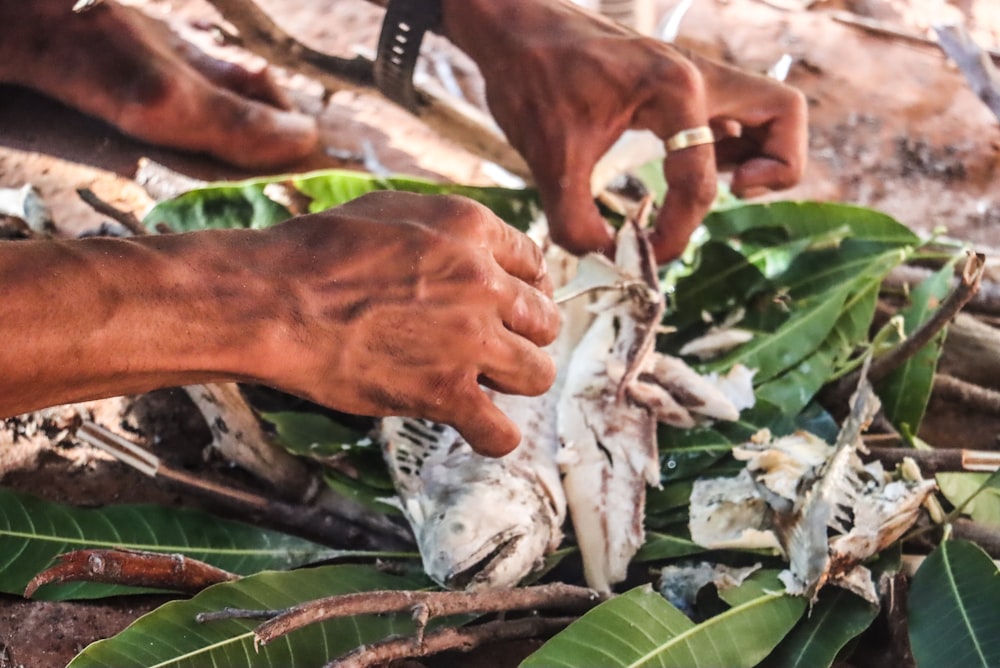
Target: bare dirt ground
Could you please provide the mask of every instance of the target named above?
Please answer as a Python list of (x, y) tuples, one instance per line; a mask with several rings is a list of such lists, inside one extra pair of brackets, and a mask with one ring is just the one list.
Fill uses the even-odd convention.
[[(753, 70), (764, 71), (786, 53), (794, 58), (788, 80), (808, 94), (811, 116), (810, 166), (802, 185), (777, 197), (850, 202), (879, 209), (924, 233), (943, 226), (950, 236), (987, 248), (1000, 246), (1000, 125), (936, 47), (871, 34), (833, 20), (831, 12), (840, 9), (875, 18), (899, 29), (926, 36), (935, 22), (963, 20), (983, 47), (1000, 47), (1000, 5), (993, 0), (834, 0), (814, 3), (811, 11), (779, 9), (797, 4), (791, 0), (703, 0), (695, 3), (681, 25), (680, 42)], [(141, 214), (153, 201), (133, 179), (138, 158), (145, 156), (195, 178), (214, 179), (246, 175), (203, 158), (157, 149), (124, 138), (100, 122), (85, 117), (26, 90), (0, 86), (0, 188), (34, 184), (44, 196), (63, 235), (96, 227), (106, 219), (90, 210), (74, 193), (85, 186), (112, 204)], [(320, 117), (324, 147), (330, 149), (288, 169), (295, 172), (325, 166), (361, 167), (359, 162), (330, 155), (359, 154), (367, 140), (381, 163), (393, 171), (433, 175), (461, 182), (490, 183), (479, 159), (439, 139), (416, 120), (376, 96), (338, 93), (324, 106), (317, 86), (299, 77), (284, 78), (299, 104)], [(54, 443), (42, 434), (13, 443), (0, 434), (0, 484), (62, 501), (83, 504), (136, 501), (191, 504), (191, 500), (163, 491), (139, 476), (81, 446)], [(132, 597), (94, 603), (35, 603), (0, 595), (0, 666), (60, 667), (90, 641), (111, 635), (164, 600), (160, 597)], [(316, 48), (347, 56), (358, 45), (371, 51), (379, 29), (380, 11), (359, 0), (322, 3), (300, 0), (269, 0), (261, 2), (288, 30)], [(209, 435), (196, 424), (187, 424), (191, 409), (176, 392), (163, 392), (152, 400), (156, 408), (136, 423), (161, 437), (159, 454), (197, 465)], [(996, 418), (969, 415), (962, 406), (934, 400), (923, 435), (938, 446), (995, 447), (1000, 424)], [(192, 26), (217, 18), (203, 0), (146, 0), (135, 3), (169, 20), (188, 37), (207, 48), (241, 60), (247, 56), (213, 45), (210, 32)], [(674, 7), (673, 0), (660, 0), (660, 15)]]

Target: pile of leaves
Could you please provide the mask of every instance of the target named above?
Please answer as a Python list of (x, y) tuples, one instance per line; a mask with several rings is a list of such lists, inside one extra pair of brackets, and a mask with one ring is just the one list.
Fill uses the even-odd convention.
[[(968, 510), (975, 497), (981, 518), (999, 510), (996, 474), (952, 473), (942, 477), (938, 502), (952, 513), (934, 521), (924, 517), (916, 531), (877, 556), (869, 565), (884, 589), (906, 582), (910, 597), (883, 595), (883, 610), (841, 589), (823, 589), (815, 603), (785, 594), (775, 574), (785, 566), (775, 554), (734, 550), (708, 551), (690, 540), (687, 524), (691, 489), (697, 479), (732, 474), (740, 467), (730, 452), (764, 428), (777, 437), (803, 428), (833, 443), (838, 431), (837, 406), (824, 406), (823, 392), (859, 368), (866, 356), (876, 359), (926, 322), (950, 289), (960, 249), (943, 252), (882, 213), (850, 206), (814, 203), (747, 204), (724, 199), (708, 217), (684, 259), (662, 269), (669, 306), (658, 348), (672, 354), (713, 327), (735, 324), (753, 337), (723, 357), (698, 364), (701, 371), (727, 370), (736, 360), (755, 370), (756, 405), (735, 422), (681, 430), (660, 426), (662, 489), (650, 490), (646, 510), (647, 542), (637, 556), (627, 588), (570, 622), (524, 662), (523, 666), (830, 666), (864, 649), (858, 638), (890, 620), (908, 631), (910, 649), (917, 666), (1000, 666), (1000, 580), (994, 561), (975, 543), (947, 539), (949, 523)], [(121, 548), (183, 554), (242, 577), (161, 606), (114, 637), (86, 647), (70, 666), (320, 665), (357, 648), (391, 638), (484, 623), (481, 615), (444, 616), (424, 628), (408, 612), (361, 614), (321, 621), (259, 647), (254, 635), (261, 620), (238, 615), (206, 623), (197, 616), (225, 609), (282, 610), (320, 597), (380, 591), (434, 591), (415, 554), (346, 552), (288, 535), (231, 522), (199, 512), (151, 506), (122, 506), (80, 510), (0, 489), (0, 590), (19, 595), (38, 572), (64, 553), (83, 548)], [(376, 189), (463, 194), (484, 203), (511, 224), (524, 230), (540, 213), (534, 191), (468, 187), (337, 171), (219, 185), (189, 192), (154, 208), (145, 222), (179, 231), (236, 226), (265, 228), (298, 213), (288, 202), (303, 202), (308, 211), (324, 210)], [(382, 514), (395, 511), (382, 501), (393, 493), (377, 449), (363, 433), (314, 412), (264, 413), (290, 451), (321, 463), (335, 459), (342, 464), (326, 471), (328, 485)], [(876, 385), (885, 419), (912, 448), (928, 448), (915, 437), (925, 412), (944, 331)], [(736, 587), (700, 591), (691, 610), (680, 611), (653, 587), (663, 567), (692, 561), (764, 566)], [(884, 322), (876, 317), (882, 283), (892, 268), (920, 260), (940, 268), (908, 294), (897, 318)], [(51, 600), (94, 598), (141, 590), (114, 584), (43, 584), (33, 596)], [(554, 555), (542, 581), (580, 576), (572, 544)], [(923, 561), (911, 579), (898, 575), (913, 553)]]

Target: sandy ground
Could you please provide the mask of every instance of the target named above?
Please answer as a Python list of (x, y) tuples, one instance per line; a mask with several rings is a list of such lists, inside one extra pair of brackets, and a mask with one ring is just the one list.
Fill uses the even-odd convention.
[[(764, 71), (786, 53), (793, 58), (788, 80), (808, 94), (811, 117), (810, 166), (802, 185), (778, 197), (850, 202), (883, 210), (923, 233), (944, 226), (950, 235), (986, 247), (1000, 247), (1000, 125), (936, 47), (874, 35), (833, 20), (831, 11), (846, 10), (878, 19), (897, 28), (926, 37), (935, 22), (964, 20), (982, 46), (1000, 47), (1000, 6), (992, 0), (842, 0), (814, 3), (811, 11), (778, 9), (807, 4), (793, 0), (699, 0), (682, 22), (679, 41), (752, 70)], [(103, 123), (82, 116), (26, 90), (0, 86), (0, 188), (34, 184), (49, 204), (62, 233), (69, 234), (96, 227), (105, 220), (78, 200), (74, 190), (85, 186), (115, 205), (141, 214), (154, 200), (133, 178), (139, 158), (147, 157), (195, 178), (214, 179), (247, 175), (204, 158), (149, 147), (119, 135)], [(301, 107), (320, 117), (324, 149), (289, 172), (325, 166), (361, 167), (357, 159), (332, 156), (361, 153), (366, 141), (388, 169), (474, 183), (491, 182), (479, 159), (439, 139), (418, 121), (378, 97), (340, 92), (324, 105), (317, 85), (297, 76), (281, 78)], [(83, 604), (38, 604), (0, 596), (0, 666), (61, 666), (89, 641), (112, 634), (163, 599), (143, 597)], [(0, 452), (0, 484), (75, 503), (139, 500), (185, 502), (79, 447), (53, 447), (45, 438), (37, 438)], [(319, 3), (300, 0), (269, 0), (261, 2), (286, 28), (312, 46), (344, 56), (375, 44), (381, 12), (359, 0)], [(227, 57), (246, 60), (246, 55), (213, 44), (210, 32), (192, 26), (216, 20), (215, 12), (202, 0), (151, 0), (135, 3), (169, 20), (188, 38)], [(954, 438), (956, 424), (966, 420), (958, 407), (936, 404), (928, 427), (931, 440)], [(968, 430), (981, 447), (995, 445), (998, 425), (977, 423)], [(662, 0), (657, 16), (664, 16), (676, 3)], [(197, 452), (198, 437), (185, 441)]]

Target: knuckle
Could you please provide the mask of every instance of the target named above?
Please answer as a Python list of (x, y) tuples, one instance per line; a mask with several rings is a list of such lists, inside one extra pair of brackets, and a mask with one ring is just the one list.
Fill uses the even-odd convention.
[(717, 180), (712, 170), (689, 170), (673, 177), (670, 182), (670, 187), (684, 194), (685, 199), (693, 206), (706, 211), (713, 203), (717, 193)]

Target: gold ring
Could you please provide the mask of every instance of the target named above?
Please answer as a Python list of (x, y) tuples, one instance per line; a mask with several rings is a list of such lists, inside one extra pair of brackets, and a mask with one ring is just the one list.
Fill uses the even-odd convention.
[(670, 137), (666, 142), (666, 147), (669, 152), (681, 150), (693, 146), (705, 144), (714, 143), (715, 138), (711, 129), (706, 126), (699, 126), (694, 128), (682, 130)]

